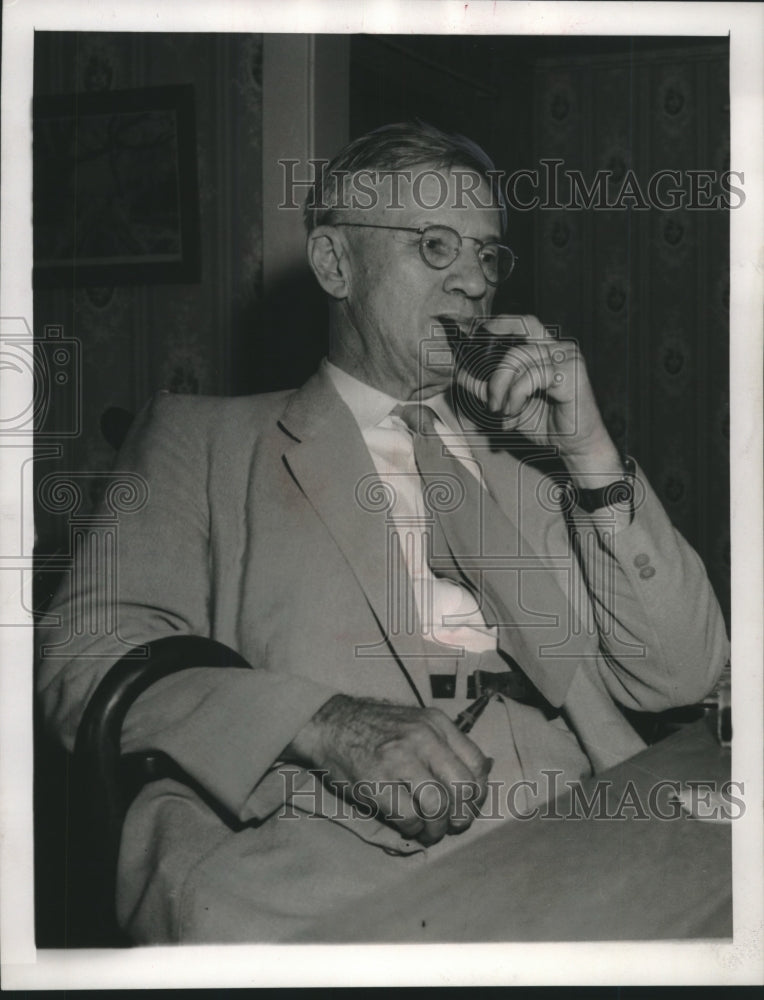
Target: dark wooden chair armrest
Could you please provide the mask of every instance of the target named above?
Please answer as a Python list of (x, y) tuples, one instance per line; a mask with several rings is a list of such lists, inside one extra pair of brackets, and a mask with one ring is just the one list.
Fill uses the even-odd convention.
[(150, 749), (125, 755), (120, 751), (123, 721), (136, 699), (154, 683), (176, 672), (195, 667), (224, 667), (249, 668), (247, 661), (232, 649), (213, 639), (191, 635), (174, 635), (146, 643), (146, 656), (126, 655), (114, 664), (103, 678), (88, 702), (78, 728), (73, 760), (77, 802), (76, 833), (73, 844), (74, 892), (80, 894), (73, 909), (72, 943), (81, 946), (115, 946), (129, 944), (117, 927), (115, 912), (116, 871), (122, 827), (127, 810), (139, 790), (146, 782), (166, 777), (194, 784), (175, 761), (162, 752)]

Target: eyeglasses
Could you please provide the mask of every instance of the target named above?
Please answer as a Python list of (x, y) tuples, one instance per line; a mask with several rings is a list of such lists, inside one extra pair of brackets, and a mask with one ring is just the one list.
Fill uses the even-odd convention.
[(425, 264), (434, 269), (439, 270), (445, 269), (455, 261), (461, 252), (464, 239), (469, 239), (478, 244), (477, 255), (484, 277), (488, 283), (495, 286), (506, 280), (511, 274), (518, 259), (510, 248), (496, 241), (481, 241), (473, 237), (463, 237), (451, 227), (439, 225), (423, 227), (409, 227), (342, 222), (333, 224), (339, 226), (392, 230), (416, 233), (419, 235), (419, 252)]

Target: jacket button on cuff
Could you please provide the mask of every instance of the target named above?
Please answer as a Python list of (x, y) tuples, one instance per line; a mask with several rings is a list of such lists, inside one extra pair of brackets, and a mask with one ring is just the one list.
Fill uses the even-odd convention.
[(649, 579), (655, 575), (655, 569), (651, 566), (646, 566), (645, 568), (641, 569), (639, 574), (642, 579)]
[(634, 565), (638, 568), (648, 565), (649, 561), (649, 556), (643, 553), (637, 555), (634, 559)]

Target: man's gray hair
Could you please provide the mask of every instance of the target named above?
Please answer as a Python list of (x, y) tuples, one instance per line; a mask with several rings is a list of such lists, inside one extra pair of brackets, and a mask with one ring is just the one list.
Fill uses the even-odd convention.
[(304, 220), (308, 233), (321, 224), (332, 224), (335, 208), (343, 206), (343, 195), (346, 179), (362, 171), (373, 172), (397, 172), (424, 165), (445, 170), (461, 169), (478, 174), (488, 182), (492, 197), (501, 213), (502, 226), (506, 226), (506, 208), (499, 181), (499, 173), (487, 153), (474, 141), (460, 134), (444, 132), (430, 124), (418, 120), (382, 126), (352, 141), (316, 174), (315, 182), (309, 191), (304, 206)]

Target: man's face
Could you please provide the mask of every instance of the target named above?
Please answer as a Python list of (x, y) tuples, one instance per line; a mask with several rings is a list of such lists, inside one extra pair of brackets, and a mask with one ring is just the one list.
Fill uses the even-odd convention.
[[(411, 168), (412, 180), (399, 176), (397, 204), (403, 207), (392, 208), (390, 180), (377, 186), (377, 204), (368, 209), (350, 209), (340, 212), (336, 221), (417, 228), (434, 225), (449, 226), (463, 238), (461, 251), (455, 260), (441, 271), (431, 267), (421, 258), (418, 233), (383, 229), (340, 227), (348, 249), (349, 281), (346, 298), (340, 304), (342, 320), (338, 326), (336, 360), (361, 379), (400, 399), (423, 398), (441, 391), (451, 382), (453, 367), (450, 340), (457, 326), (465, 337), (475, 316), (489, 316), (495, 289), (485, 278), (477, 254), (481, 242), (502, 239), (499, 211), (491, 205), (489, 183), (470, 174), (468, 184), (463, 170), (460, 179), (451, 171), (439, 170), (440, 179), (426, 166)], [(474, 205), (463, 190), (474, 184)]]

